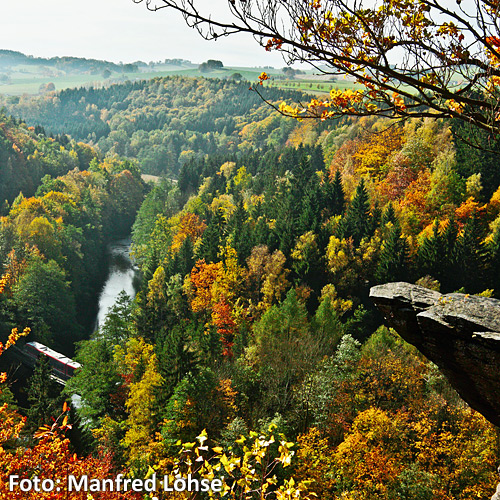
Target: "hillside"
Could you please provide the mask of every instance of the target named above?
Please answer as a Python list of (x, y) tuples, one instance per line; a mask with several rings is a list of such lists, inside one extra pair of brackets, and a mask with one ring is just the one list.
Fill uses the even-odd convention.
[[(70, 89), (40, 97), (24, 97), (4, 100), (7, 109), (16, 116), (20, 116), (30, 124), (43, 126), (48, 133), (56, 134), (65, 133), (77, 140), (91, 141), (104, 153), (136, 158), (141, 162), (143, 173), (176, 177), (182, 164), (191, 159), (198, 159), (207, 154), (238, 155), (241, 151), (284, 145), (289, 133), (295, 126), (294, 120), (283, 120), (254, 92), (250, 91), (248, 83), (215, 79), (176, 77), (168, 77), (132, 83), (130, 82), (101, 89)], [(262, 89), (266, 98), (276, 102), (286, 99), (300, 100), (302, 93), (275, 89)]]
[[(403, 124), (373, 119), (327, 126), (320, 134), (311, 123), (303, 123), (288, 135), (297, 145), (221, 162), (209, 157), (190, 164), (191, 182), (157, 184), (144, 200), (133, 228), (134, 256), (144, 275), (143, 287), (133, 302), (115, 313), (123, 320), (105, 325), (102, 337), (82, 343), (77, 358), (86, 368), (72, 380), (69, 389), (82, 395), (81, 413), (101, 436), (115, 436), (113, 444), (103, 439), (99, 442), (120, 456), (124, 467), (158, 467), (177, 458), (177, 442), (193, 442), (206, 430), (211, 447), (223, 450), (232, 447), (234, 456), (254, 437), (282, 433), (299, 444), (293, 474), (296, 481), (316, 480), (310, 487), (321, 499), (364, 498), (417, 498), (470, 499), (471, 494), (484, 497), (495, 489), (495, 428), (462, 401), (435, 367), (385, 325), (367, 296), (372, 285), (399, 280), (413, 281), (444, 292), (462, 289), (466, 293), (498, 294), (500, 251), (499, 182), (482, 185), (480, 173), (488, 173), (488, 159), (478, 157), (474, 166), (462, 164), (447, 123), (428, 120)], [(104, 364), (93, 353), (97, 341)], [(118, 348), (108, 337), (120, 339)]]
[(40, 128), (30, 127), (20, 120), (16, 120), (0, 111), (0, 203), (4, 204), (1, 209), (0, 215), (4, 215), (6, 207), (4, 202), (11, 203), (21, 192), (26, 196), (33, 196), (43, 177), (47, 175), (56, 177), (76, 168), (86, 169), (91, 161), (98, 153), (84, 143), (70, 142), (66, 136), (61, 136), (56, 139), (45, 136)]
[(110, 239), (128, 233), (143, 197), (144, 186), (137, 166), (132, 163), (113, 160), (99, 162), (98, 152), (87, 145), (68, 140), (66, 136), (52, 138), (18, 120), (0, 114), (0, 194), (2, 201), (2, 211), (0, 215), (0, 261), (2, 265), (0, 308), (0, 342), (4, 342), (11, 328), (20, 325), (32, 327), (31, 340), (41, 341), (71, 355), (76, 343), (90, 329), (98, 293), (106, 273), (106, 245)]
[[(166, 59), (158, 61), (138, 61), (126, 63), (66, 56), (56, 56), (48, 58), (37, 57), (14, 51), (0, 49), (0, 94), (11, 96), (32, 95), (41, 95), (54, 90), (64, 90), (69, 88), (88, 87), (100, 88), (123, 82), (146, 80), (168, 76), (201, 77), (255, 81), (263, 69), (269, 73), (278, 87), (289, 88), (294, 87), (313, 92), (328, 90), (332, 85), (320, 76), (314, 76), (312, 71), (297, 71), (290, 68), (277, 69), (269, 67), (262, 68), (221, 66), (213, 67), (204, 62), (200, 64), (182, 59)], [(346, 86), (344, 82), (338, 82), (334, 85)], [(299, 81), (293, 82), (296, 71)]]

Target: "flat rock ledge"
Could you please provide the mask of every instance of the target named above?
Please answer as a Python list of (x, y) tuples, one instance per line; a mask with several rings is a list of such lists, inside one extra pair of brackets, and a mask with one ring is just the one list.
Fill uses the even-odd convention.
[(417, 285), (401, 282), (397, 282), (372, 287), (370, 293), (371, 298), (384, 316), (389, 326), (393, 328), (408, 342), (414, 345), (430, 360), (438, 366), (464, 400), (496, 426), (500, 426), (500, 300), (476, 296), (453, 293), (444, 295)]

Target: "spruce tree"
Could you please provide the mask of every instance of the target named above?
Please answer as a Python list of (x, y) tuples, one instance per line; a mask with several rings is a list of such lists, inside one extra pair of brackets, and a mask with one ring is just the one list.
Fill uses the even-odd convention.
[(409, 259), (409, 250), (406, 238), (401, 238), (401, 229), (398, 221), (396, 221), (388, 237), (385, 241), (382, 249), (376, 275), (377, 281), (383, 283), (397, 281), (408, 281), (409, 277), (408, 261)]
[(389, 222), (393, 224), (395, 224), (397, 219), (392, 201), (387, 205), (382, 215), (381, 221), (381, 225), (384, 226)]
[(189, 274), (195, 262), (194, 255), (193, 244), (191, 238), (187, 237), (184, 241), (181, 247), (177, 253), (168, 262), (167, 271), (168, 277), (176, 274), (180, 274), (183, 276)]
[(499, 297), (500, 291), (500, 225), (495, 230), (491, 242), (488, 244), (487, 251), (488, 272), (487, 276), (489, 287), (493, 288), (496, 292), (496, 296)]
[(317, 233), (321, 222), (321, 192), (318, 183), (311, 183), (302, 200), (301, 212), (298, 218), (298, 235), (303, 234), (309, 231)]
[(163, 399), (168, 399), (173, 392), (176, 385), (189, 373), (194, 374), (197, 370), (196, 365), (197, 361), (194, 352), (188, 347), (188, 334), (179, 325), (175, 325), (172, 329), (164, 332), (156, 345), (156, 350), (159, 367), (160, 372), (165, 382)]
[(232, 216), (229, 223), (229, 227), (232, 245), (236, 250), (238, 257), (238, 263), (243, 266), (250, 253), (253, 246), (253, 234), (247, 221), (248, 215), (246, 210), (245, 210), (242, 197), (240, 195), (235, 211)]
[(318, 146), (311, 148), (310, 162), (313, 171), (323, 171), (325, 168), (325, 164), (323, 150), (322, 146)]
[(446, 229), (441, 233), (440, 238), (441, 246), (439, 250), (441, 257), (440, 263), (435, 266), (437, 270), (436, 275), (442, 286), (443, 291), (448, 292), (460, 287), (462, 285), (457, 285), (457, 242), (458, 230), (457, 225), (453, 217), (449, 219)]
[(215, 214), (213, 214), (209, 223), (203, 234), (200, 247), (199, 256), (208, 263), (217, 261), (219, 250), (225, 231), (225, 222), (221, 210), (216, 210)]
[(323, 185), (323, 194), (326, 210), (326, 214), (328, 217), (342, 214), (344, 210), (345, 200), (345, 195), (342, 183), (341, 173), (337, 169), (333, 182), (326, 180)]
[(418, 269), (422, 277), (425, 275), (429, 275), (433, 278), (441, 282), (443, 277), (444, 271), (446, 267), (444, 247), (444, 237), (439, 234), (439, 221), (436, 219), (433, 225), (433, 233), (429, 238), (425, 238), (418, 249), (417, 260)]
[(369, 196), (363, 178), (362, 178), (356, 189), (355, 194), (346, 212), (342, 229), (343, 232), (342, 237), (347, 238), (352, 236), (355, 245), (357, 246), (363, 238), (371, 236), (372, 228), (372, 224), (370, 212), (370, 205)]
[(28, 383), (27, 395), (30, 406), (27, 412), (27, 424), (29, 429), (36, 429), (50, 422), (52, 417), (56, 417), (60, 414), (63, 401), (61, 394), (61, 386), (51, 378), (52, 373), (52, 369), (46, 357), (42, 356), (38, 360), (33, 374)]
[(484, 275), (486, 259), (486, 249), (482, 242), (484, 235), (484, 231), (475, 213), (467, 221), (463, 229), (462, 233), (457, 240), (456, 247), (456, 260), (457, 266), (454, 275), (456, 279), (455, 284), (455, 288), (465, 287), (466, 291), (472, 293), (480, 292), (484, 287)]

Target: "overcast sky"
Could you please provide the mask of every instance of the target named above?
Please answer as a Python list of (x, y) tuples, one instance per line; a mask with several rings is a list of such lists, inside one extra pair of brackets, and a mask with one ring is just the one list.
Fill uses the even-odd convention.
[(199, 63), (211, 58), (222, 60), (225, 65), (239, 66), (257, 66), (270, 65), (282, 68), (284, 64), (279, 54), (269, 54), (250, 37), (241, 35), (210, 42), (202, 39), (195, 30), (188, 28), (179, 14), (166, 9), (155, 13), (148, 12), (144, 4), (134, 4), (132, 0), (0, 0), (0, 48), (20, 51), (27, 54), (46, 57), (67, 55), (108, 60), (116, 62), (155, 61), (167, 58), (183, 58)]

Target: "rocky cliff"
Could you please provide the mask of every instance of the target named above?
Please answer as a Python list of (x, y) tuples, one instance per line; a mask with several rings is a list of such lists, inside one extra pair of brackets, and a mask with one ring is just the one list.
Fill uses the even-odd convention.
[(384, 315), (389, 326), (393, 327), (406, 341), (414, 345), (429, 359), (439, 367), (463, 399), (495, 425), (500, 426), (500, 300), (454, 293), (445, 295), (416, 285), (401, 282), (372, 287), (370, 294), (372, 300)]

